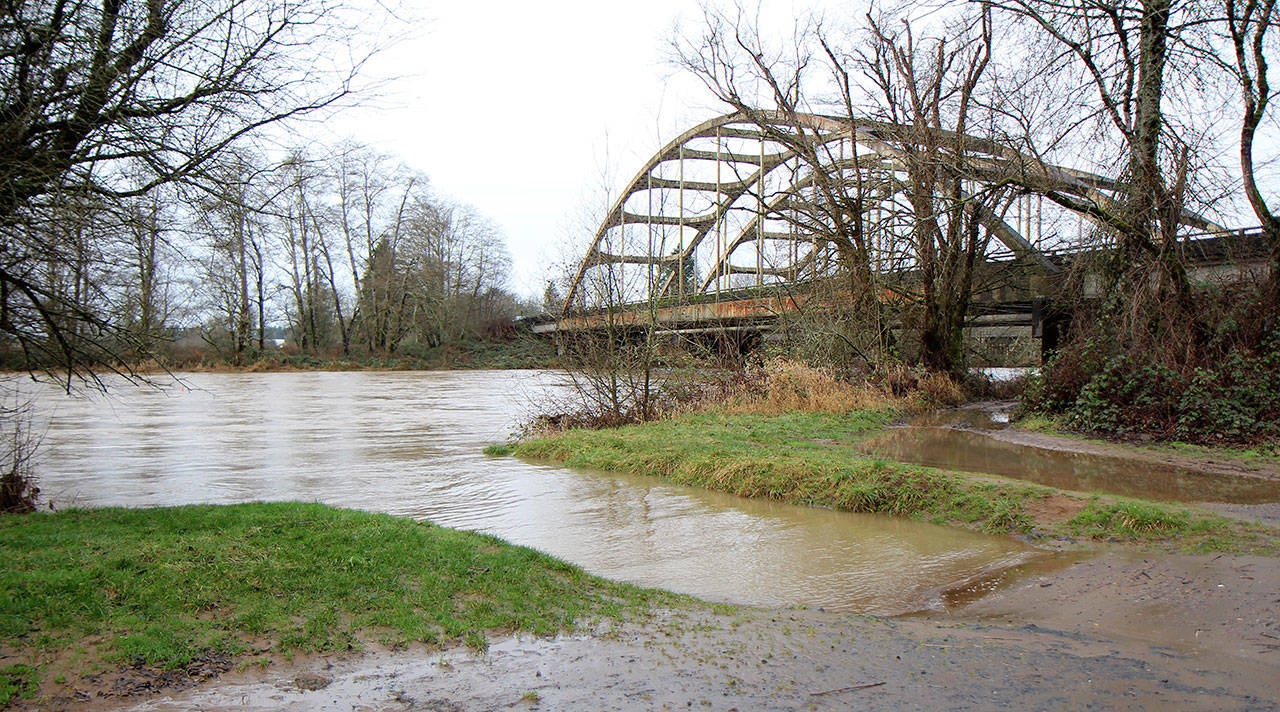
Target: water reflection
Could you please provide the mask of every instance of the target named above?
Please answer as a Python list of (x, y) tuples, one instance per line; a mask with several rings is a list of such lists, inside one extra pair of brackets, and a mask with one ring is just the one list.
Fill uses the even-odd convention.
[[(1069, 490), (1099, 492), (1161, 500), (1188, 502), (1256, 503), (1280, 501), (1280, 481), (1228, 476), (1138, 460), (1040, 448), (1002, 441), (985, 435), (981, 428), (992, 429), (982, 413), (975, 412), (962, 423), (953, 421), (945, 423), (956, 427), (909, 427), (895, 428), (862, 443), (859, 448), (868, 454), (897, 461), (947, 469), (1004, 476)], [(918, 425), (941, 425), (946, 417), (940, 416), (934, 421), (922, 422)]]
[(533, 372), (469, 372), (465, 373), (322, 373), (191, 375), (162, 392), (120, 386), (109, 401), (97, 396), (73, 399), (27, 384), (49, 419), (41, 459), (41, 486), (60, 504), (133, 506), (266, 500), (310, 500), (431, 520), (442, 525), (488, 532), (576, 563), (594, 573), (716, 600), (766, 605), (798, 604), (887, 614), (926, 605), (951, 586), (1043, 555), (1014, 541), (893, 518), (855, 515), (755, 501), (638, 478), (579, 471), (481, 455), (483, 445), (506, 438), (524, 403), (555, 387), (552, 374)]

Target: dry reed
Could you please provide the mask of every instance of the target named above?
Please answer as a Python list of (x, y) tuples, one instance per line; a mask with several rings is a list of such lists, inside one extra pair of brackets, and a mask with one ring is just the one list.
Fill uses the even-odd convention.
[(756, 382), (748, 381), (752, 386), (736, 390), (726, 389), (692, 403), (690, 410), (697, 411), (715, 410), (732, 414), (777, 415), (796, 412), (850, 413), (855, 411), (888, 407), (903, 408), (907, 406), (906, 398), (895, 395), (885, 384), (869, 379), (854, 381), (842, 379), (830, 369), (809, 365), (799, 361), (783, 358), (774, 358), (763, 364), (761, 378)]

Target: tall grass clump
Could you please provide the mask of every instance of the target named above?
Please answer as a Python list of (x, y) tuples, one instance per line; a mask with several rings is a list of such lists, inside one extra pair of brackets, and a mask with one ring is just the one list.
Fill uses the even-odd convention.
[(1219, 518), (1207, 516), (1195, 516), (1186, 509), (1177, 509), (1161, 504), (1137, 501), (1114, 501), (1106, 502), (1096, 500), (1067, 523), (1068, 528), (1075, 533), (1098, 538), (1110, 538), (1153, 539), (1215, 533), (1224, 529), (1225, 523)]
[(741, 383), (749, 388), (723, 389), (693, 403), (695, 410), (717, 410), (737, 414), (776, 415), (795, 412), (808, 413), (850, 413), (855, 411), (891, 407), (898, 409), (905, 407), (905, 399), (892, 393), (884, 383), (865, 378), (857, 379), (843, 377), (834, 370), (784, 358), (774, 358), (760, 365), (758, 379), (737, 379), (730, 383)]

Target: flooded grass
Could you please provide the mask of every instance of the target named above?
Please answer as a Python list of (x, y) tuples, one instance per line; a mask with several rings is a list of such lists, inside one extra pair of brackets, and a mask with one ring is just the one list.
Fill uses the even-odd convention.
[[(590, 616), (618, 617), (642, 609), (653, 598), (676, 600), (672, 595), (604, 581), (549, 556), (490, 537), (384, 515), (337, 509), (318, 504), (274, 503), (141, 509), (100, 509), (0, 517), (0, 549), (5, 555), (0, 578), (0, 636), (9, 658), (37, 667), (69, 653), (78, 658), (85, 640), (103, 641), (84, 654), (110, 665), (176, 669), (206, 658), (234, 659), (250, 652), (318, 652), (358, 649), (365, 641), (396, 645), (418, 642), (442, 646), (463, 642), (480, 649), (489, 634), (516, 632), (553, 635)], [(25, 694), (24, 671), (5, 667), (0, 689), (10, 696)]]
[[(567, 465), (655, 476), (676, 483), (718, 490), (741, 496), (844, 510), (905, 516), (993, 533), (1012, 533), (1198, 547), (1274, 553), (1277, 532), (1269, 528), (1249, 526), (1214, 515), (1161, 503), (1147, 503), (1112, 497), (1095, 498), (1088, 505), (1089, 496), (993, 477), (977, 478), (870, 457), (857, 450), (868, 437), (882, 431), (895, 414), (887, 409), (840, 414), (798, 413), (776, 416), (708, 413), (601, 431), (573, 430), (503, 448), (493, 454), (509, 451), (520, 457), (550, 460)], [(1062, 499), (1080, 501), (1077, 515), (1065, 520), (1048, 514), (1042, 503)]]

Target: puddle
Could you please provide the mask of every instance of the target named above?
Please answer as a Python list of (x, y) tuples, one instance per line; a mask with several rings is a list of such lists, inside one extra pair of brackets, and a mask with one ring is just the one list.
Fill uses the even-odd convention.
[(940, 592), (938, 603), (935, 607), (912, 614), (912, 617), (926, 617), (935, 615), (940, 611), (956, 611), (985, 597), (989, 594), (1002, 589), (1006, 589), (1035, 578), (1045, 579), (1066, 570), (1074, 564), (1092, 557), (1093, 552), (1064, 552), (1052, 557), (1042, 557), (1015, 566), (1009, 567), (989, 576), (977, 577)]
[(1280, 481), (1231, 476), (1135, 459), (1047, 449), (1007, 442), (987, 436), (982, 431), (998, 430), (1008, 424), (998, 420), (1004, 413), (959, 409), (912, 422), (910, 426), (893, 428), (862, 443), (858, 449), (872, 456), (906, 463), (974, 473), (996, 475), (1073, 491), (1096, 492), (1166, 501), (1250, 504), (1280, 501)]
[(914, 417), (906, 425), (912, 427), (927, 427), (948, 428), (960, 430), (1000, 430), (1008, 427), (1011, 421), (1010, 411), (1004, 408), (1005, 405), (1012, 406), (1012, 404), (991, 403), (989, 407), (979, 407), (934, 411)]

